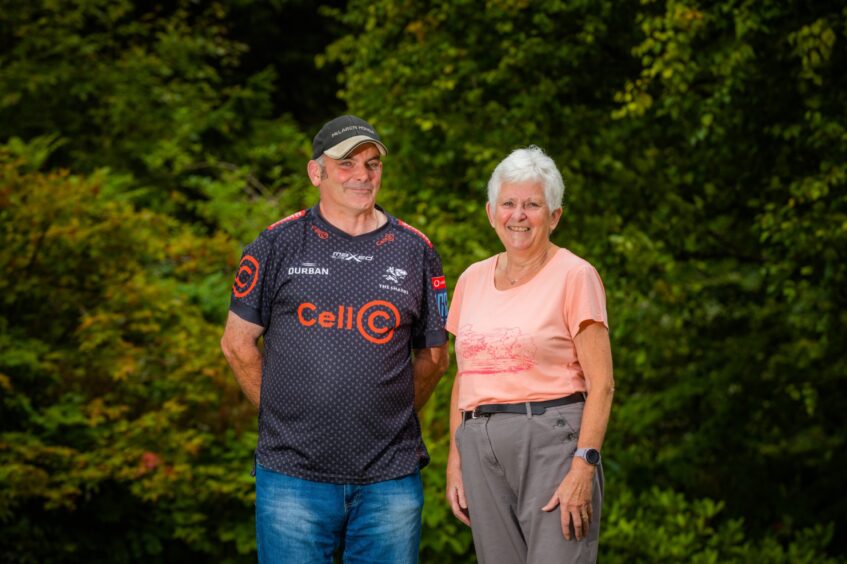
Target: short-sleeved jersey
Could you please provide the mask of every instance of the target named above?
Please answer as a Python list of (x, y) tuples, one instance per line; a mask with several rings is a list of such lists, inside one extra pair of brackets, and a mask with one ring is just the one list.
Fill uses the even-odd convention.
[(438, 346), (446, 342), (447, 291), (439, 257), (424, 234), (392, 216), (376, 231), (353, 237), (335, 228), (321, 217), (318, 205), (273, 223), (245, 248), (233, 288), (230, 309), (241, 318), (265, 328), (257, 459), (264, 467), (297, 477), (320, 482), (365, 484), (406, 476), (429, 462), (414, 407), (412, 350)]
[(473, 264), (462, 274), (457, 282), (446, 327), (456, 338), (458, 409), (469, 411), (482, 404), (518, 403), (555, 399), (586, 390), (586, 383), (573, 340), (585, 321), (592, 320), (608, 326), (604, 288), (598, 273), (588, 262), (565, 249), (559, 249), (556, 254), (530, 281), (517, 287), (500, 290), (493, 285), (498, 256)]

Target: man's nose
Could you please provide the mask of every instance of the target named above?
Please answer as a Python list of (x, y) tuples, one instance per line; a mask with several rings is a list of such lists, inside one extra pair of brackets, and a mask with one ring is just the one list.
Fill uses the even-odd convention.
[(358, 181), (363, 181), (368, 180), (369, 176), (369, 171), (367, 163), (355, 163), (353, 170), (353, 178)]

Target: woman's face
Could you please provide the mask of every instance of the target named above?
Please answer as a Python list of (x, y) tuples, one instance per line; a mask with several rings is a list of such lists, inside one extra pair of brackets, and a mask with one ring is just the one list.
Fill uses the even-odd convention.
[(548, 246), (549, 236), (561, 217), (562, 209), (550, 210), (547, 204), (541, 182), (537, 181), (527, 181), (514, 183), (503, 183), (495, 206), (487, 203), (486, 208), (489, 220), (507, 251), (530, 254), (539, 253)]

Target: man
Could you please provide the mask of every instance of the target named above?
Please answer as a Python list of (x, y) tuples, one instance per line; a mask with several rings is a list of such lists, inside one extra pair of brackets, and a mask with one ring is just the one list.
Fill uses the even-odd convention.
[[(350, 115), (331, 120), (314, 136), (312, 157), (307, 166), (309, 180), (319, 189), (320, 203), (276, 222), (245, 248), (235, 281), (222, 348), (246, 397), (259, 408), (259, 436), (256, 454), (256, 505), (259, 562), (331, 562), (337, 547), (343, 547), (344, 562), (417, 562), (423, 498), (419, 470), (429, 461), (416, 413), (429, 397), (449, 362), (444, 325), (447, 309), (446, 287), (439, 257), (423, 234), (376, 206), (386, 148), (376, 131), (365, 121)], [(263, 350), (257, 343), (264, 336)]]

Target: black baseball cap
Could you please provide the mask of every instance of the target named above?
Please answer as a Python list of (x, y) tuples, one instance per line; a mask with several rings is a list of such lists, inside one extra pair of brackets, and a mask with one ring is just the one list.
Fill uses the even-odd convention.
[(386, 155), (388, 151), (373, 127), (367, 122), (358, 117), (351, 115), (344, 115), (327, 122), (316, 135), (313, 140), (313, 160), (324, 154), (334, 159), (341, 159), (346, 157), (356, 148), (367, 143), (372, 143), (377, 147), (382, 155)]

